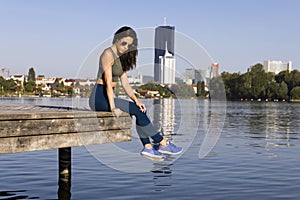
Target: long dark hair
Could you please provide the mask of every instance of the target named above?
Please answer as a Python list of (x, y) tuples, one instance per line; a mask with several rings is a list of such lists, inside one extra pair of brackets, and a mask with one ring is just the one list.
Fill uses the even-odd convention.
[(123, 26), (115, 32), (114, 37), (112, 43), (114, 44), (119, 40), (122, 38), (127, 37), (131, 37), (133, 40), (133, 42), (129, 49), (123, 54), (119, 56), (122, 65), (123, 71), (128, 71), (132, 69), (136, 66), (136, 59), (138, 52), (137, 48), (138, 42), (137, 36), (135, 31), (131, 28), (127, 26)]

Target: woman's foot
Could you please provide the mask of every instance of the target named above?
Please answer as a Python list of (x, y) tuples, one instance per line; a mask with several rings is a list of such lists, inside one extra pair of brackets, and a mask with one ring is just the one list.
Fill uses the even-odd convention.
[(182, 153), (183, 149), (182, 147), (178, 147), (169, 141), (168, 141), (166, 145), (167, 146), (161, 145), (159, 146), (158, 151), (159, 153), (171, 155), (177, 155), (181, 153)]
[(151, 148), (146, 148), (146, 147), (141, 151), (141, 155), (147, 157), (157, 159), (163, 159), (166, 157), (163, 155), (159, 152), (153, 147)]

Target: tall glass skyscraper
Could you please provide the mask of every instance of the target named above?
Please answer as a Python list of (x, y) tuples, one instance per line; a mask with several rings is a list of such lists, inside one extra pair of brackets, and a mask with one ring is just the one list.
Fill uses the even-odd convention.
[(154, 69), (154, 81), (157, 82), (162, 83), (162, 73), (160, 63), (160, 56), (164, 56), (166, 53), (166, 48), (165, 50), (166, 46), (168, 51), (173, 57), (174, 55), (174, 43), (175, 31), (175, 27), (173, 26), (169, 26), (163, 25), (165, 26), (160, 26), (155, 29), (155, 46)]

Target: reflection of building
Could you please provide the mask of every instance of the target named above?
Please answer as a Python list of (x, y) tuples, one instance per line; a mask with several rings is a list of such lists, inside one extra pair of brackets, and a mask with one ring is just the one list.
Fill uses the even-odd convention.
[[(282, 105), (270, 105), (270, 107), (268, 103), (264, 114), (266, 116), (264, 125), (266, 136), (266, 146), (266, 150), (270, 150), (273, 148), (277, 148), (281, 146), (285, 146), (288, 147), (291, 145), (290, 142), (290, 130), (291, 122), (289, 118), (289, 117), (282, 117), (282, 109), (286, 110), (289, 114), (286, 115), (289, 116), (290, 112), (292, 112), (292, 110), (288, 107), (282, 108)], [(284, 126), (281, 125), (284, 124)]]
[[(155, 41), (154, 70), (154, 81), (157, 82), (161, 83), (162, 82), (162, 78), (160, 62), (160, 56), (165, 56), (167, 52), (168, 54), (169, 52), (168, 56), (174, 56), (174, 38), (175, 32), (174, 34), (175, 27), (173, 26), (166, 26), (166, 21), (164, 25), (165, 26), (160, 26), (155, 29)], [(175, 70), (174, 68), (174, 72), (175, 74)], [(167, 50), (168, 52), (165, 51)]]
[(174, 112), (174, 99), (170, 98), (165, 98), (163, 99), (162, 100), (162, 129), (165, 136), (169, 135), (171, 137), (172, 133), (173, 135), (175, 119)]
[(284, 63), (280, 61), (264, 61), (264, 65), (263, 66), (265, 71), (268, 72), (275, 72), (273, 73), (278, 74), (279, 72), (288, 70), (290, 72), (292, 69), (292, 62), (290, 61), (286, 63)]
[(164, 134), (165, 137), (170, 137), (169, 139), (171, 139), (171, 134), (172, 135), (174, 131), (175, 115), (175, 100), (171, 98), (162, 98), (164, 99), (160, 99), (154, 100), (153, 123), (156, 129), (160, 131)]

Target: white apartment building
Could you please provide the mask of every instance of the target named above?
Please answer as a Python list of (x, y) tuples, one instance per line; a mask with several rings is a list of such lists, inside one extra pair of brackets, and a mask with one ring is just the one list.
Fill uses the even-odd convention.
[(167, 84), (175, 84), (175, 59), (173, 55), (168, 51), (167, 45), (167, 41), (166, 40), (165, 55), (163, 56), (159, 56), (160, 76), (161, 75), (160, 79), (160, 83)]
[(281, 61), (264, 61), (263, 67), (264, 67), (265, 72), (272, 72), (276, 74), (277, 74), (282, 71), (288, 70), (289, 72), (292, 71), (292, 63), (293, 62), (289, 61), (285, 63)]

